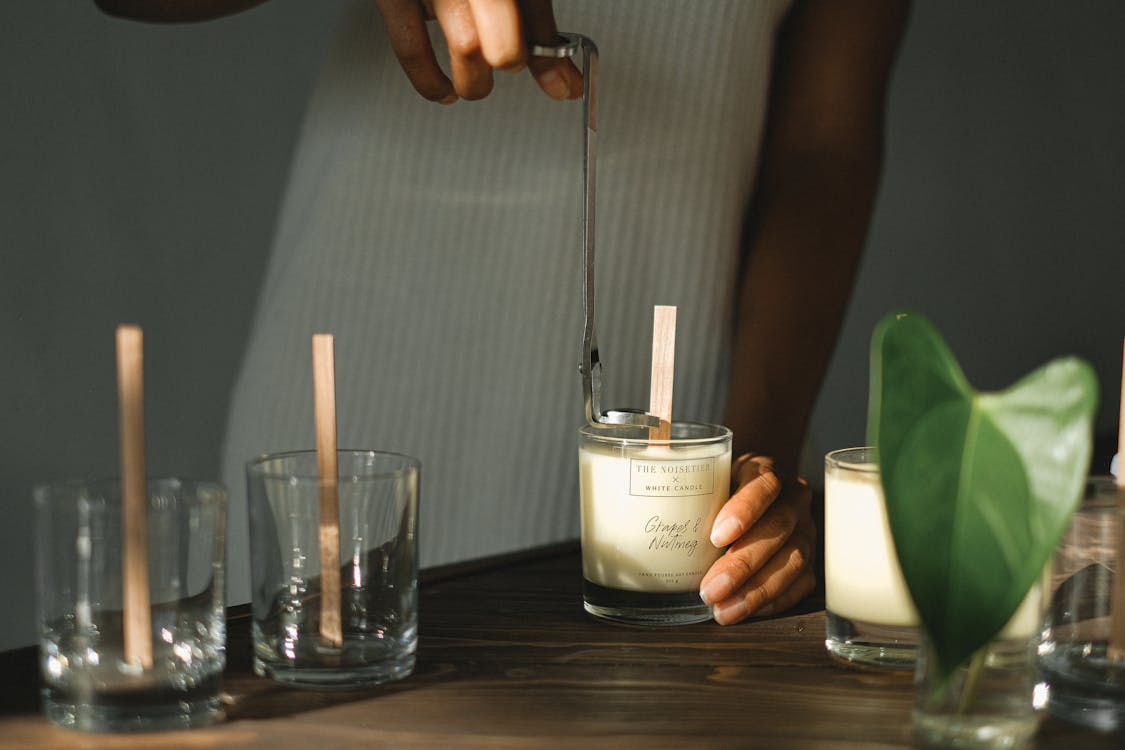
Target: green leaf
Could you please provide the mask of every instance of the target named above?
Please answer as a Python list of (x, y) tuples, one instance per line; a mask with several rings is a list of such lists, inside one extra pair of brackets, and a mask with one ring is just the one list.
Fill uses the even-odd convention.
[(943, 678), (1000, 632), (1042, 572), (1081, 498), (1092, 449), (1092, 422), (1097, 400), (1097, 379), (1090, 365), (1073, 357), (1054, 360), (1000, 393), (975, 392), (937, 330), (921, 315), (901, 312), (888, 315), (875, 328), (871, 353), (870, 444), (876, 446), (890, 526), (906, 583), (931, 641)]

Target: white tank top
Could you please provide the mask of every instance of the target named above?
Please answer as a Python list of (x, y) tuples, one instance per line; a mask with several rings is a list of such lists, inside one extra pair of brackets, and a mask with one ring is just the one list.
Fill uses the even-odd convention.
[[(581, 103), (549, 101), (528, 75), (497, 72), (493, 95), (444, 107), (421, 99), (402, 73), (370, 0), (358, 0), (348, 9), (307, 111), (241, 371), (234, 388), (224, 451), (224, 478), (232, 492), (230, 601), (249, 599), (248, 570), (235, 562), (246, 554), (245, 461), (261, 453), (314, 446), (310, 337), (313, 332), (335, 333), (339, 445), (409, 453), (423, 461), (419, 529), (422, 565), (439, 564), (578, 536), (576, 431), (584, 419), (578, 363), (581, 355)], [(597, 238), (598, 335), (605, 372), (604, 407), (647, 407), (652, 309), (656, 303), (679, 306), (674, 413), (677, 420), (718, 421), (722, 416), (742, 222), (756, 173), (775, 37), (789, 0), (555, 0), (559, 27), (590, 36), (600, 48)]]

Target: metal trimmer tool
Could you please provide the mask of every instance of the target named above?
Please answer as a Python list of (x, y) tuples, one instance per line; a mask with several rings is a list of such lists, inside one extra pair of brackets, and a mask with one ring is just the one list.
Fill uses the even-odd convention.
[(535, 56), (557, 58), (574, 58), (581, 50), (583, 83), (584, 158), (582, 219), (583, 231), (583, 260), (584, 272), (583, 295), (584, 324), (582, 358), (579, 367), (582, 380), (586, 419), (591, 426), (652, 428), (659, 426), (659, 419), (643, 410), (635, 409), (611, 409), (603, 412), (601, 405), (602, 369), (597, 342), (595, 320), (595, 240), (597, 125), (597, 85), (598, 49), (592, 40), (579, 34), (560, 32), (561, 42), (555, 46), (533, 45), (530, 53)]

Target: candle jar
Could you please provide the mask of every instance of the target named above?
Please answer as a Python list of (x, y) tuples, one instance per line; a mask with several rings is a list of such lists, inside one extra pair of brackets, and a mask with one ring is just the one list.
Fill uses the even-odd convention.
[(730, 495), (731, 431), (724, 426), (674, 421), (669, 440), (651, 440), (645, 428), (586, 425), (579, 430), (579, 453), (584, 601), (585, 611), (602, 618), (631, 624), (674, 625), (710, 620), (712, 612), (699, 596), (699, 585), (705, 573), (724, 551), (710, 544), (710, 531), (716, 515)]
[(1038, 728), (1040, 709), (1045, 705), (1047, 690), (1037, 676), (1037, 654), (1042, 625), (1044, 580), (1040, 579), (1033, 584), (1020, 606), (1001, 632), (991, 641), (957, 667), (947, 679), (941, 680), (926, 635), (921, 636), (915, 675), (915, 703), (912, 714), (915, 730), (924, 744), (933, 747), (999, 749), (1022, 748), (1029, 742)]
[(891, 536), (874, 448), (860, 447), (833, 451), (825, 457), (825, 531), (826, 647), (832, 658), (847, 664), (887, 669), (909, 670), (914, 667), (918, 638), (918, 617), (904, 580)]

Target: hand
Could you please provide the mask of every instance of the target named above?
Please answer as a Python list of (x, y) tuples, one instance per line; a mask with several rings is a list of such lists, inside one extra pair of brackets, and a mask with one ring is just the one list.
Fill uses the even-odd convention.
[[(559, 39), (550, 0), (374, 0), (386, 24), (392, 47), (404, 71), (419, 94), (432, 101), (450, 104), (461, 98), (473, 100), (487, 96), (493, 88), (493, 68), (518, 71), (528, 67), (544, 93), (555, 99), (572, 99), (582, 96), (582, 75), (569, 59), (528, 58), (528, 44), (555, 45)], [(452, 82), (439, 66), (426, 29), (426, 21), (436, 19), (447, 41)]]
[(701, 598), (712, 606), (715, 619), (721, 625), (732, 624), (752, 615), (767, 615), (782, 611), (796, 604), (815, 587), (815, 574), (812, 566), (817, 531), (811, 513), (811, 491), (802, 479), (783, 484), (774, 472), (772, 458), (749, 454), (735, 463), (737, 490), (720, 511), (712, 527), (711, 540), (716, 547), (731, 546), (714, 564), (701, 581)]

